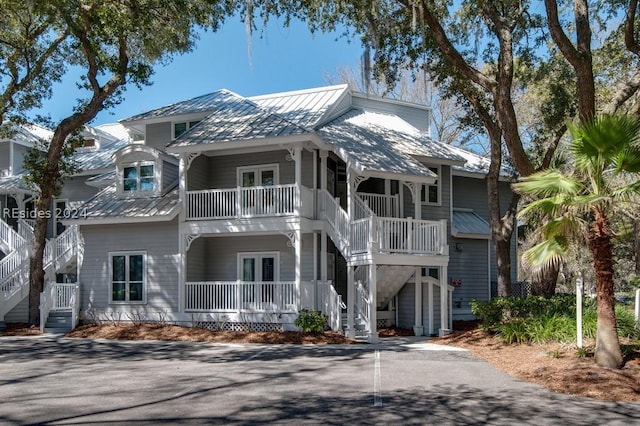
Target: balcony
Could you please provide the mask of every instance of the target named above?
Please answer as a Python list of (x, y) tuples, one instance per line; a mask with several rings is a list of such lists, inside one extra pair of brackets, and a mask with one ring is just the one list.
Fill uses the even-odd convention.
[(314, 199), (313, 190), (302, 186), (299, 195), (296, 184), (245, 187), (240, 187), (228, 189), (213, 189), (193, 191), (187, 191), (187, 220), (209, 220), (266, 217), (292, 216), (313, 217), (314, 207)]

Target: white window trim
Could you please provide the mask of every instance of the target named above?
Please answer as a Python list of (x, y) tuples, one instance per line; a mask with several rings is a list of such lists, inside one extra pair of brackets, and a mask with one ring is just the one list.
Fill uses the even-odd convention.
[[(280, 251), (274, 251), (272, 252), (237, 252), (237, 279), (242, 281), (243, 265), (241, 260), (248, 258), (260, 259), (270, 257), (274, 257), (274, 282), (280, 282)], [(256, 265), (261, 267), (260, 263), (256, 261)], [(259, 276), (262, 278), (262, 271)], [(255, 282), (262, 282), (262, 280), (258, 280), (260, 281)]]
[[(278, 162), (273, 164), (267, 164), (251, 166), (245, 166), (237, 167), (237, 186), (242, 188), (242, 174), (245, 172), (249, 172), (251, 171), (255, 172), (257, 176), (263, 171), (268, 170), (274, 170), (274, 186), (279, 184), (279, 166)], [(261, 186), (260, 184), (255, 186)]]
[[(122, 163), (118, 168), (118, 173), (117, 188), (120, 195), (126, 198), (138, 198), (146, 196), (158, 196), (161, 192), (162, 161), (144, 160), (142, 161), (138, 161)], [(154, 167), (154, 187), (152, 191), (146, 190), (144, 191), (139, 189), (132, 191), (124, 191), (124, 169), (127, 167), (137, 167), (139, 172), (140, 166), (151, 165)], [(138, 185), (139, 183), (140, 175), (138, 171)]]
[[(140, 305), (147, 304), (147, 251), (117, 251), (117, 252), (108, 252), (108, 259), (109, 263), (108, 267), (109, 271), (109, 281), (108, 285), (109, 299), (109, 304), (126, 305)], [(124, 256), (128, 257), (134, 255), (142, 255), (143, 268), (142, 275), (142, 286), (143, 296), (141, 301), (114, 301), (112, 297), (113, 295), (113, 256)], [(128, 267), (129, 263), (125, 261), (125, 271), (126, 283), (129, 284), (128, 275)], [(126, 292), (127, 299), (129, 292)]]
[[(442, 202), (442, 167), (439, 165), (427, 165), (426, 167), (430, 169), (438, 169), (433, 173), (437, 173), (437, 180), (435, 185), (422, 185), (420, 193), (421, 201), (420, 199), (422, 205), (436, 206), (440, 206)], [(436, 185), (438, 193), (438, 198), (436, 202), (428, 202), (428, 187)], [(422, 192), (423, 188), (425, 192), (425, 200), (422, 200)]]

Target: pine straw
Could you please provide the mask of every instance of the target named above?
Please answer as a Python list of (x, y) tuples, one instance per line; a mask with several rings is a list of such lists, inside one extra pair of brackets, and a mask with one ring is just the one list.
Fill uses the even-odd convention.
[[(606, 400), (634, 402), (640, 402), (640, 351), (636, 342), (635, 349), (625, 359), (626, 363), (622, 369), (618, 370), (601, 367), (595, 364), (593, 356), (593, 342), (587, 342), (592, 346), (585, 345), (590, 356), (579, 357), (575, 346), (557, 343), (537, 344), (505, 344), (496, 337), (478, 329), (458, 332), (442, 338), (432, 339), (433, 343), (456, 346), (467, 349), (474, 355), (487, 361), (508, 374), (558, 392)], [(625, 345), (632, 342), (620, 341)]]

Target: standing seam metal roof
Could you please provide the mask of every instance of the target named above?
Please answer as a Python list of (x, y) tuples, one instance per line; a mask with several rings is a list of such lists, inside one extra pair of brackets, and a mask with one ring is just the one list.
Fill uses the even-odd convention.
[(264, 109), (252, 102), (224, 89), (216, 92), (217, 102), (213, 111), (195, 126), (171, 143), (167, 147), (184, 147), (225, 141), (258, 139), (307, 133), (307, 130), (279, 115)]

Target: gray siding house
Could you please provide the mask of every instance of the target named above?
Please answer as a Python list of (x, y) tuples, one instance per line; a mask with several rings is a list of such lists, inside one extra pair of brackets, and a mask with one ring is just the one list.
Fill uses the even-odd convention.
[(76, 269), (74, 302), (80, 316), (127, 320), (141, 318), (232, 329), (291, 329), (300, 309), (307, 307), (324, 311), (332, 328), (376, 340), (378, 327), (394, 325), (412, 328), (418, 336), (449, 333), (454, 319), (472, 319), (469, 303), (472, 299), (488, 300), (495, 271), (489, 229), (484, 177), (488, 161), (472, 153), (437, 142), (430, 137), (430, 108), (353, 92), (346, 84), (246, 98), (224, 89), (119, 121), (132, 134), (143, 135), (109, 153), (111, 165), (88, 176), (76, 176), (65, 188), (65, 200), (82, 214), (60, 219), (61, 230), (76, 229)]

